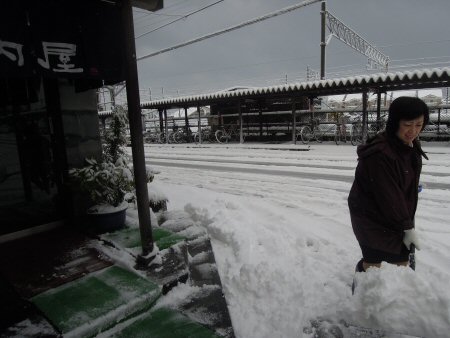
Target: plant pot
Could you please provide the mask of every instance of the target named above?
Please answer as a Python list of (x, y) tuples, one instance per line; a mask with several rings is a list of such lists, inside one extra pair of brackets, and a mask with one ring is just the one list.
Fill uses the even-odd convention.
[(92, 233), (99, 234), (116, 231), (125, 227), (126, 211), (128, 207), (128, 203), (125, 202), (118, 206), (114, 208), (110, 207), (105, 209), (106, 208), (91, 207), (87, 213), (87, 231)]

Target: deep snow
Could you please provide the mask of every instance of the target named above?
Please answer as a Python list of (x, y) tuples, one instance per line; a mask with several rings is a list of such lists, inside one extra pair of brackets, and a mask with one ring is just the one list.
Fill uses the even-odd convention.
[[(386, 264), (358, 276), (358, 286), (353, 297), (351, 291), (354, 267), (361, 254), (351, 228), (346, 199), (350, 188), (356, 163), (356, 148), (350, 145), (312, 144), (308, 147), (301, 145), (259, 145), (255, 144), (233, 145), (146, 145), (146, 163), (160, 172), (150, 186), (163, 192), (169, 199), (168, 210), (185, 210), (201, 225), (205, 227), (211, 238), (235, 333), (238, 338), (263, 337), (311, 337), (311, 331), (306, 329), (317, 317), (336, 324), (343, 320), (348, 323), (426, 337), (448, 337), (450, 333), (450, 292), (448, 286), (450, 275), (450, 212), (448, 206), (450, 199), (450, 143), (435, 144), (425, 143), (423, 148), (429, 152), (430, 160), (424, 163), (422, 182), (424, 189), (421, 194), (415, 223), (422, 243), (422, 250), (416, 253), (416, 271)], [(199, 290), (181, 284), (163, 302), (176, 302)]]

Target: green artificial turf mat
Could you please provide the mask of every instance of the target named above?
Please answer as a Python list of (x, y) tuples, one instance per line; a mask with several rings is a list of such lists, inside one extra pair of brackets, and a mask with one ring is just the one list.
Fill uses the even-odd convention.
[(112, 241), (116, 243), (120, 246), (126, 248), (130, 248), (139, 247), (141, 244), (141, 240), (139, 228), (128, 228), (111, 233), (103, 235), (102, 238)]
[(166, 249), (176, 244), (185, 240), (185, 238), (179, 235), (175, 234), (171, 234), (171, 235), (166, 236), (159, 239), (154, 242), (156, 242), (159, 249), (162, 250)]
[(159, 309), (150, 311), (148, 314), (140, 316), (139, 318), (126, 327), (119, 330), (113, 329), (109, 337), (122, 338), (127, 338), (131, 337), (136, 338), (219, 338), (220, 336), (216, 335), (215, 332), (197, 323), (192, 321), (187, 317), (170, 309), (160, 308)]
[(152, 282), (134, 273), (116, 266), (113, 266), (94, 273), (67, 284), (35, 296), (32, 300), (34, 304), (40, 308), (51, 321), (55, 325), (64, 333), (72, 331), (80, 327), (80, 336), (88, 335), (87, 333), (113, 326), (116, 322), (124, 319), (132, 314), (149, 308), (160, 295), (160, 287)]
[[(135, 248), (141, 246), (140, 232), (138, 228), (129, 228), (121, 230), (115, 232), (103, 235), (102, 238), (109, 240), (124, 248)], [(161, 251), (181, 241), (185, 240), (185, 237), (173, 233), (165, 229), (159, 228), (153, 228), (152, 231), (153, 239), (156, 244)]]

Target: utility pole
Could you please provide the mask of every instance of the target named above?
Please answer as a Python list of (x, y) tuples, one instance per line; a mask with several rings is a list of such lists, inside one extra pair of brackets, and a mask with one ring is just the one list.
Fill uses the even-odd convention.
[[(320, 75), (322, 80), (325, 79), (325, 71), (326, 55), (325, 50), (331, 39), (334, 35), (339, 40), (368, 58), (368, 63), (372, 68), (376, 66), (381, 67), (387, 72), (390, 59), (384, 54), (340, 20), (330, 13), (326, 8), (326, 1), (322, 1), (321, 6), (321, 64)], [(330, 36), (326, 39), (326, 26), (330, 32)]]
[(125, 35), (124, 39), (126, 66), (126, 88), (131, 139), (133, 164), (135, 179), (136, 198), (137, 202), (140, 234), (141, 238), (142, 254), (138, 256), (138, 265), (142, 264), (145, 265), (155, 257), (149, 257), (154, 248), (151, 223), (147, 185), (147, 180), (143, 142), (141, 113), (136, 58), (136, 53), (134, 36), (133, 15), (132, 11), (131, 0), (124, 0), (122, 9)]
[(321, 41), (320, 45), (321, 49), (321, 57), (320, 74), (320, 78), (321, 80), (325, 79), (325, 55), (326, 43), (325, 39), (326, 31), (326, 1), (322, 1), (321, 6)]

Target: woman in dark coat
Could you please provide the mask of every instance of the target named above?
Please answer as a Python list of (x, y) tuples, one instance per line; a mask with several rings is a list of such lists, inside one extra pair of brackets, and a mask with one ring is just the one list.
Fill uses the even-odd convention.
[(411, 242), (419, 249), (419, 243), (414, 228), (414, 220), (418, 199), (418, 187), (422, 164), (422, 157), (427, 158), (422, 149), (417, 137), (429, 121), (429, 113), (427, 105), (420, 98), (410, 97), (399, 97), (391, 103), (385, 131), (378, 134), (366, 143), (357, 148), (358, 164), (355, 173), (355, 178), (348, 198), (348, 202), (353, 230), (361, 248), (363, 257), (357, 265), (356, 271), (361, 272), (372, 266), (379, 267), (382, 261), (399, 265), (407, 265)]

